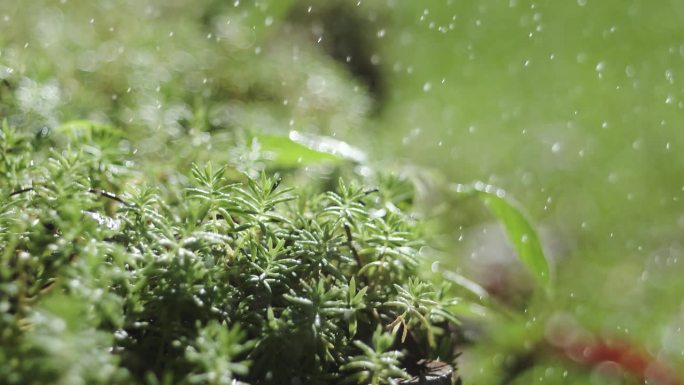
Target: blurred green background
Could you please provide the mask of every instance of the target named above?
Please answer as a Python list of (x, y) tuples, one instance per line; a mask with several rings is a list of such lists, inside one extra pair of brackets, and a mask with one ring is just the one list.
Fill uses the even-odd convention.
[[(506, 0), (346, 1), (211, 1), (39, 0), (33, 1), (0, 1), (0, 116), (40, 134), (70, 119), (94, 119), (126, 128), (139, 160), (158, 165), (155, 171), (163, 179), (164, 167), (186, 167), (190, 161), (260, 162), (247, 143), (244, 154), (222, 152), (223, 143), (245, 140), (245, 131), (278, 134), (293, 130), (335, 136), (367, 151), (375, 166), (437, 174), (450, 183), (480, 180), (503, 188), (522, 205), (541, 232), (556, 275), (555, 296), (550, 300), (538, 294), (522, 304), (524, 321), (503, 320), (494, 327), (505, 332), (467, 358), (463, 369), (469, 383), (496, 383), (496, 352), (526, 341), (543, 331), (545, 318), (559, 311), (574, 315), (583, 326), (604, 334), (637, 341), (654, 355), (684, 370), (684, 289), (681, 234), (684, 224), (684, 182), (681, 173), (684, 163), (684, 82), (684, 1), (609, 0), (545, 1)], [(528, 280), (484, 213), (465, 202), (427, 201), (439, 208), (444, 265), (489, 286), (492, 274), (511, 285), (525, 287)], [(548, 359), (520, 377), (516, 383), (603, 383), (608, 379)]]

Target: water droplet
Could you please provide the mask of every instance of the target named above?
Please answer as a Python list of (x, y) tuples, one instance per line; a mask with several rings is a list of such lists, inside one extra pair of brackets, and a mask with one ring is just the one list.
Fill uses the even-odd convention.
[(274, 21), (273, 17), (269, 16), (267, 16), (264, 21), (265, 26), (267, 26), (267, 27), (272, 25)]
[(601, 61), (602, 62), (598, 62), (595, 68), (596, 71), (599, 72), (603, 72), (605, 69), (605, 62)]
[(551, 148), (551, 151), (554, 153), (558, 153), (561, 149), (561, 144), (559, 142), (554, 142)]
[(634, 76), (636, 72), (635, 68), (631, 65), (627, 65), (625, 68), (625, 72), (626, 76), (630, 78), (634, 77)]
[(581, 7), (582, 7), (586, 6), (588, 1), (586, 0), (577, 0), (577, 4)]
[(432, 86), (433, 85), (429, 82), (425, 82), (422, 88), (424, 92), (429, 92), (431, 90)]
[(385, 36), (386, 32), (386, 30), (384, 29), (382, 29), (377, 32), (377, 37), (379, 38), (383, 38)]

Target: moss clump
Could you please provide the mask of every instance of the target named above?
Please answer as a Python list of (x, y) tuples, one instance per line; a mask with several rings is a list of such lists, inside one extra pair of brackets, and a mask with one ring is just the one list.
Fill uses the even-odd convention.
[(376, 188), (361, 187), (358, 181), (341, 181), (331, 190), (312, 180), (304, 188), (292, 189), (285, 186), (294, 174), (284, 173), (284, 180), (263, 173), (254, 178), (231, 167), (194, 166), (190, 173), (166, 174), (164, 181), (150, 183), (114, 131), (94, 125), (87, 130), (34, 136), (25, 136), (5, 124), (0, 137), (0, 193), (3, 197), (0, 210), (0, 377), (8, 384), (101, 384), (132, 383), (231, 384), (234, 380), (250, 383), (336, 383), (342, 381), (381, 384), (408, 376), (404, 368), (414, 359), (440, 355), (443, 360), (453, 358), (443, 329), (448, 322), (456, 322), (443, 289), (417, 278), (422, 230), (411, 213), (411, 187), (396, 177), (370, 178)]

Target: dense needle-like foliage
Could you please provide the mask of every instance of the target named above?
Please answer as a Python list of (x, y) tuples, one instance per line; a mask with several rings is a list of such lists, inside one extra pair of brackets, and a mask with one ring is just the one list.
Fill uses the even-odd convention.
[(452, 359), (445, 326), (457, 322), (451, 310), (457, 300), (418, 276), (422, 230), (411, 212), (411, 187), (396, 177), (372, 177), (364, 182), (339, 180), (330, 191), (314, 182), (296, 190), (287, 186), (287, 170), (282, 178), (262, 172), (253, 178), (231, 166), (196, 165), (187, 176), (183, 171), (167, 176), (168, 184), (148, 182), (114, 129), (93, 125), (36, 135), (22, 134), (5, 123), (0, 137), (0, 376), (5, 384), (139, 384), (326, 383), (390, 383), (409, 377), (405, 367), (414, 359), (440, 355), (442, 360)]

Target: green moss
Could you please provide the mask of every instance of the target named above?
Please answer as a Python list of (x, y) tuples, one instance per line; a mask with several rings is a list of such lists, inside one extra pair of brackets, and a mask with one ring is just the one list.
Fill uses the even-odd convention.
[[(407, 183), (396, 178), (379, 178), (376, 190), (340, 180), (335, 190), (326, 191), (313, 183), (304, 189), (287, 188), (280, 178), (261, 173), (254, 179), (230, 167), (194, 166), (188, 176), (181, 172), (166, 176), (178, 182), (165, 187), (144, 179), (124, 160), (132, 154), (118, 148), (119, 136), (53, 134), (37, 138), (18, 133), (5, 124), (0, 145), (4, 157), (1, 176), (0, 241), (3, 270), (0, 276), (0, 372), (9, 384), (67, 383), (71, 384), (146, 383), (229, 384), (233, 380), (255, 383), (284, 383), (296, 378), (303, 383), (335, 383), (345, 379), (383, 383), (406, 375), (398, 358), (436, 352), (437, 338), (451, 338), (442, 332), (447, 321), (457, 322), (450, 310), (456, 299), (446, 297), (444, 291), (417, 277), (422, 233), (407, 204)], [(47, 141), (52, 144), (36, 150), (38, 143)], [(409, 338), (416, 347), (403, 344)]]

